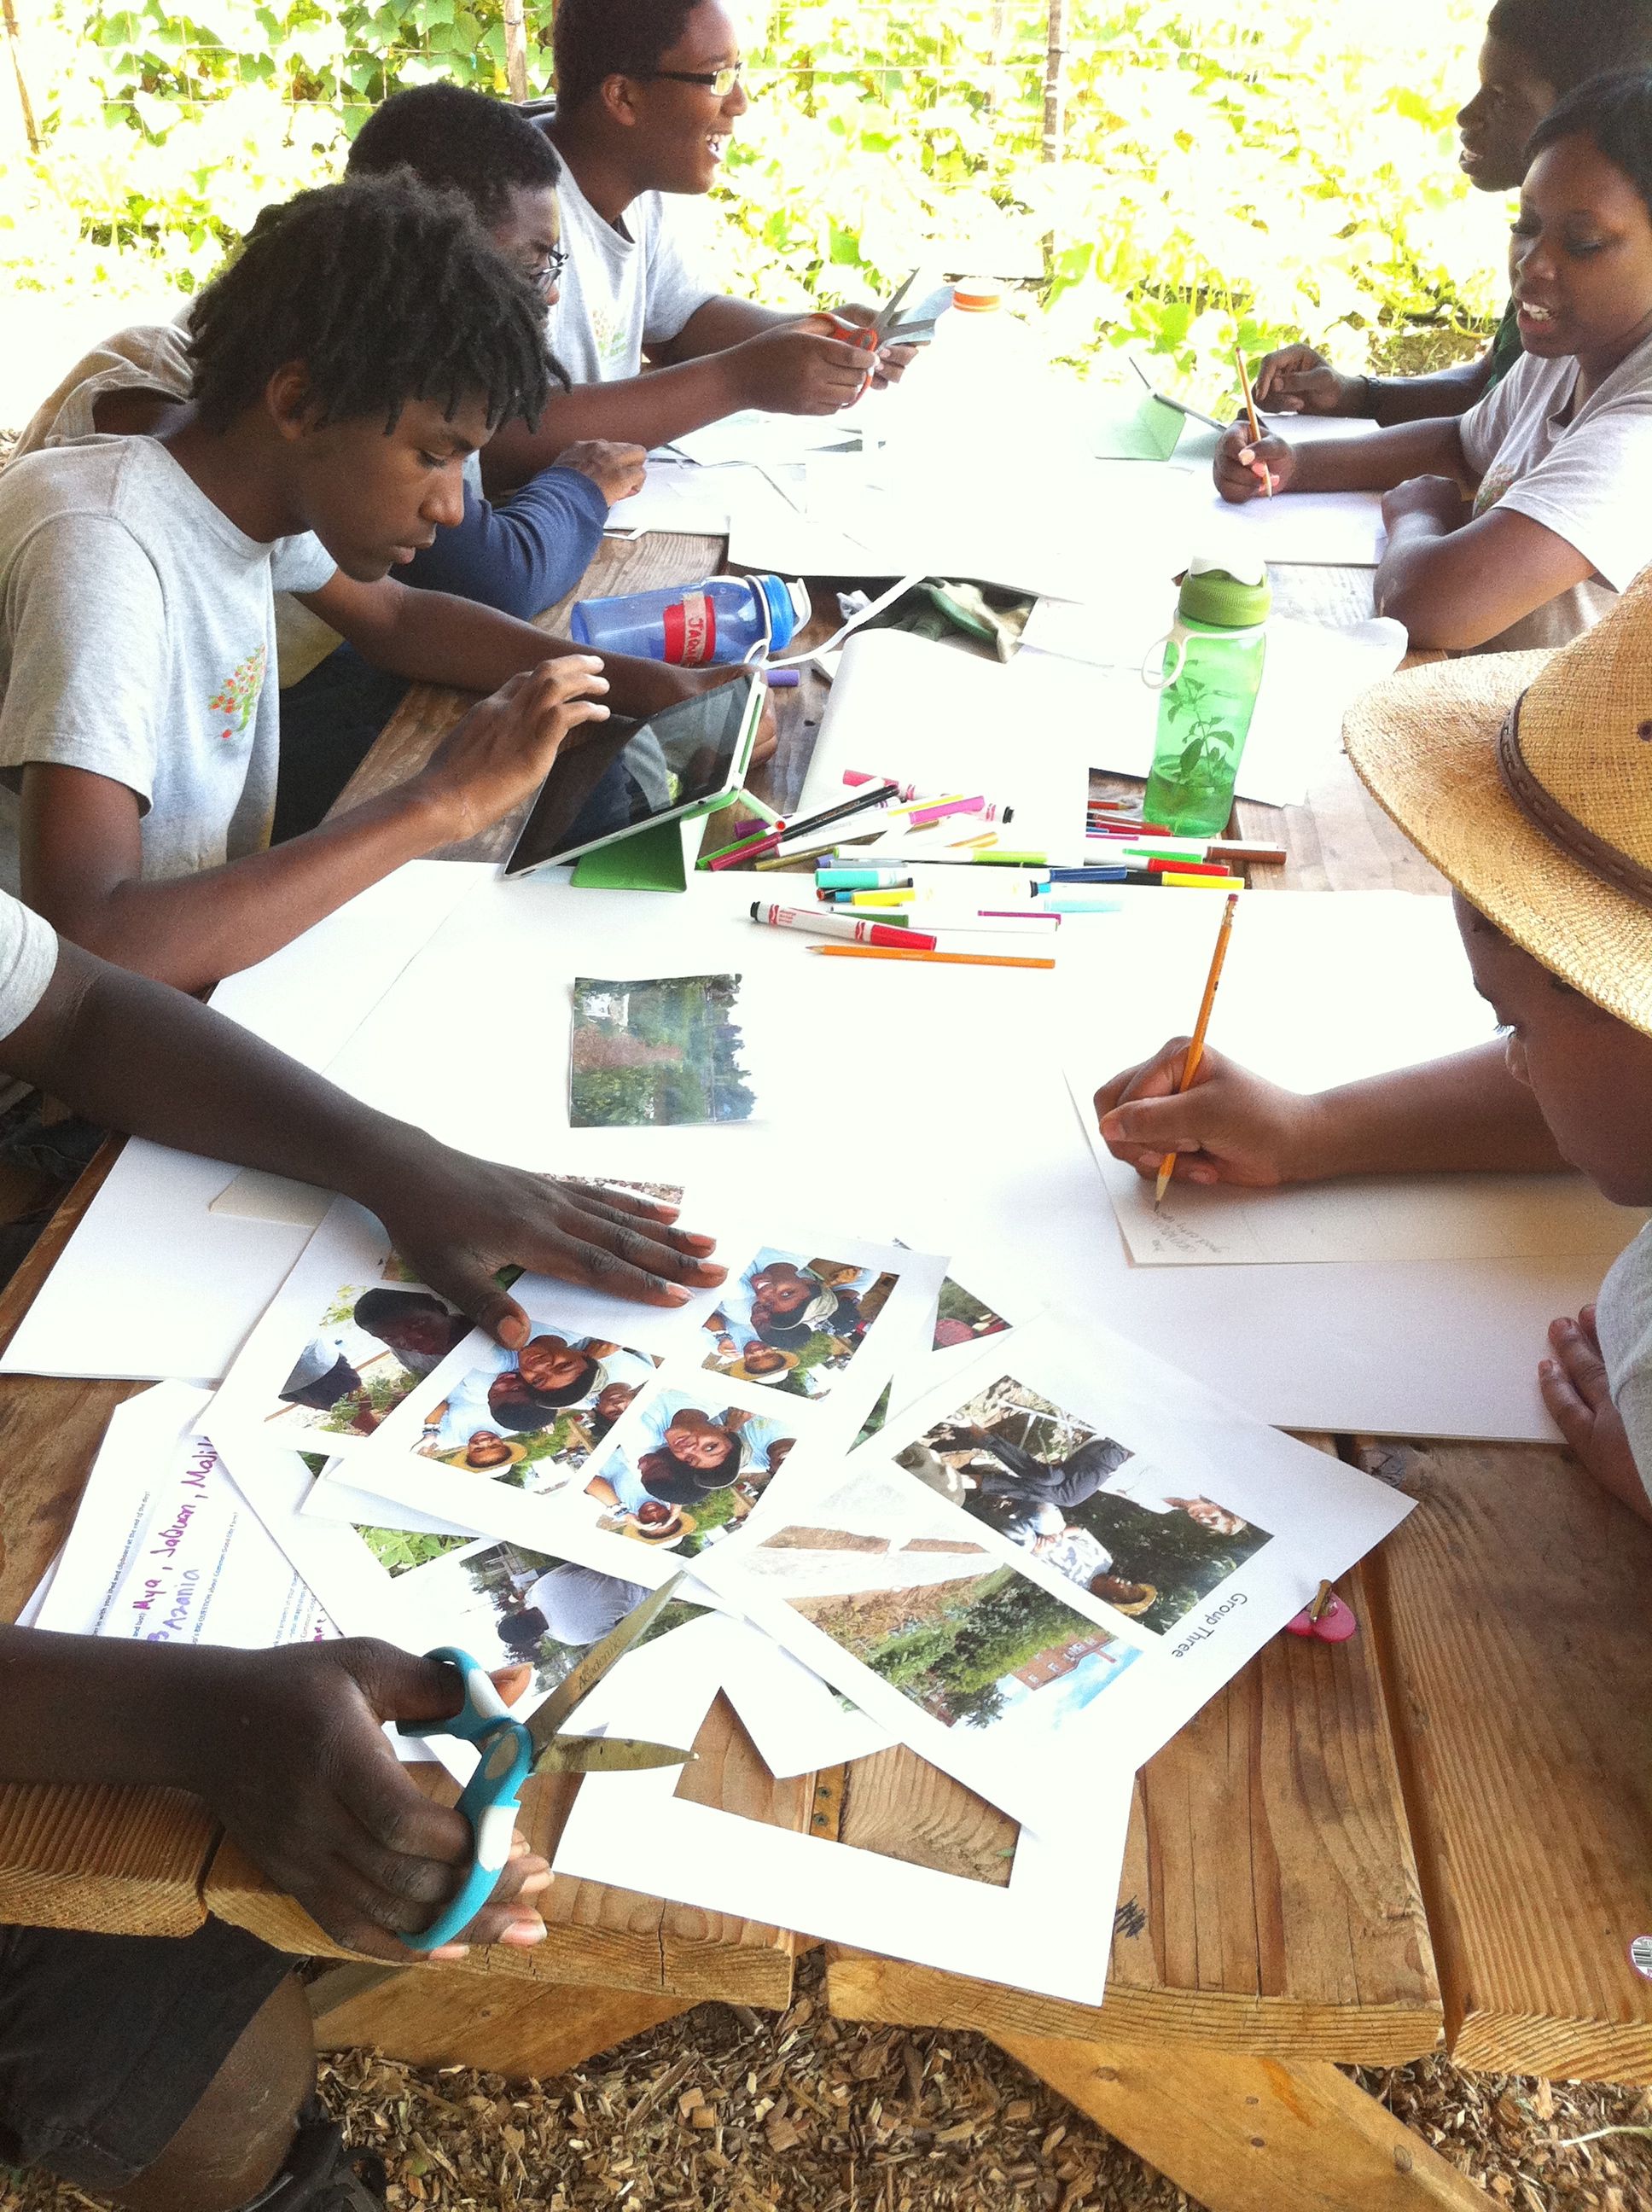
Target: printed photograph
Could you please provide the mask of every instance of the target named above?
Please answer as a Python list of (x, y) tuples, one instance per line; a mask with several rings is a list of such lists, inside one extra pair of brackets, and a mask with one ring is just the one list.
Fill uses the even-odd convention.
[(392, 1579), (426, 1565), (473, 1541), (465, 1535), (447, 1535), (351, 1523), (380, 1565)]
[(896, 1273), (766, 1247), (725, 1284), (719, 1304), (704, 1325), (712, 1344), (702, 1364), (732, 1381), (813, 1399), (824, 1397), (847, 1367), (898, 1283)]
[(751, 1117), (758, 1103), (744, 1060), (744, 1039), (736, 1017), (742, 979), (738, 973), (634, 981), (575, 978), (570, 1062), (570, 1123), (574, 1127), (688, 1125), (742, 1121)]
[(691, 1556), (733, 1532), (793, 1447), (783, 1418), (748, 1407), (726, 1405), (715, 1391), (693, 1397), (680, 1390), (665, 1389), (644, 1407), (629, 1442), (615, 1449), (585, 1488), (603, 1510), (598, 1526), (610, 1533)]
[(471, 1323), (454, 1308), (427, 1288), (388, 1283), (342, 1285), (317, 1318), (313, 1331), (264, 1419), (264, 1427), (283, 1441), (300, 1433), (369, 1436), (416, 1383), (428, 1376), (470, 1332)]
[(1008, 1322), (950, 1276), (944, 1280), (938, 1295), (937, 1316), (932, 1349), (939, 1350), (978, 1340), (1008, 1329)]
[(1133, 1645), (1089, 1619), (975, 1541), (954, 1514), (914, 1520), (908, 1498), (890, 1500), (885, 1480), (864, 1474), (811, 1507), (817, 1520), (777, 1529), (744, 1555), (746, 1571), (841, 1648), (941, 1724), (983, 1731), (1005, 1728), (1020, 1737), (1059, 1731), (1107, 1690), (1139, 1656)]
[(1106, 1602), (1157, 1633), (1170, 1629), (1271, 1540), (1272, 1534), (1214, 1498), (1188, 1492), (1167, 1473), (1016, 1380), (1005, 1376), (895, 1455), (901, 1468)]
[[(462, 1544), (422, 1577), (418, 1597), (419, 1635), (458, 1644), (489, 1669), (522, 1662), (533, 1668), (535, 1690), (545, 1693), (558, 1686), (585, 1654), (649, 1594), (648, 1588), (506, 1541), (464, 1540)], [(639, 1644), (653, 1641), (702, 1612), (703, 1607), (676, 1601), (664, 1609)]]
[(476, 1364), (428, 1412), (415, 1453), (544, 1496), (564, 1487), (584, 1467), (655, 1371), (656, 1359), (602, 1338), (538, 1333), (516, 1352), (490, 1343), (477, 1351)]

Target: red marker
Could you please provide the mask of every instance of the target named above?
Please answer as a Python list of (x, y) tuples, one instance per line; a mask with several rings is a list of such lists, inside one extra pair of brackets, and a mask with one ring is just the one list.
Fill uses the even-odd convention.
[(806, 911), (755, 901), (750, 908), (751, 919), (767, 926), (799, 930), (862, 944), (914, 951), (935, 951), (938, 940), (934, 935), (905, 929), (868, 919), (856, 919), (840, 912)]

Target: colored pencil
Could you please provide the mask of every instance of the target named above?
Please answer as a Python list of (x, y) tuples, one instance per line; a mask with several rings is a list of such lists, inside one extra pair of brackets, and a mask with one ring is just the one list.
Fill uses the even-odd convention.
[(945, 964), (988, 965), (997, 967), (1054, 969), (1056, 963), (1054, 958), (907, 951), (848, 944), (831, 944), (811, 946), (809, 951), (829, 957), (870, 957)]
[[(1262, 434), (1241, 348), (1236, 347), (1235, 356), (1248, 420), (1250, 436), (1254, 446), (1260, 442)], [(1271, 498), (1273, 495), (1271, 471), (1263, 464), (1263, 482), (1266, 495)]]
[[(1192, 1040), (1187, 1048), (1178, 1096), (1188, 1091), (1201, 1060), (1213, 1005), (1223, 969), (1238, 901), (1237, 892), (1228, 895)], [(1157, 1178), (1155, 1206), (1159, 1206), (1173, 1175), (1178, 1153), (1172, 1150), (1162, 1158)]]

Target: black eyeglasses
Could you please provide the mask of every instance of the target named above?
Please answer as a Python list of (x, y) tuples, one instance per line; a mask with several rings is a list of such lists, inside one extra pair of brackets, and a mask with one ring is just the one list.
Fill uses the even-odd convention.
[(546, 257), (531, 264), (518, 264), (520, 272), (525, 279), (542, 289), (547, 289), (559, 279), (569, 259), (568, 251), (559, 246), (551, 250)]
[(657, 70), (646, 73), (645, 82), (660, 79), (694, 84), (708, 88), (720, 100), (726, 98), (743, 80), (744, 64), (742, 61), (712, 72), (689, 72), (668, 70)]

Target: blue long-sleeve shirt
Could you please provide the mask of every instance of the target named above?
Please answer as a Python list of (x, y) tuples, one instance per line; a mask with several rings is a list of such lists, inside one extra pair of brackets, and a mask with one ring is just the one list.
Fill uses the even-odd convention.
[(398, 575), (415, 586), (453, 593), (527, 620), (556, 602), (577, 582), (598, 550), (610, 511), (595, 482), (574, 470), (555, 466), (544, 470), (499, 503), (491, 503), (466, 483), (464, 521), (439, 530), (434, 545), (421, 550)]

